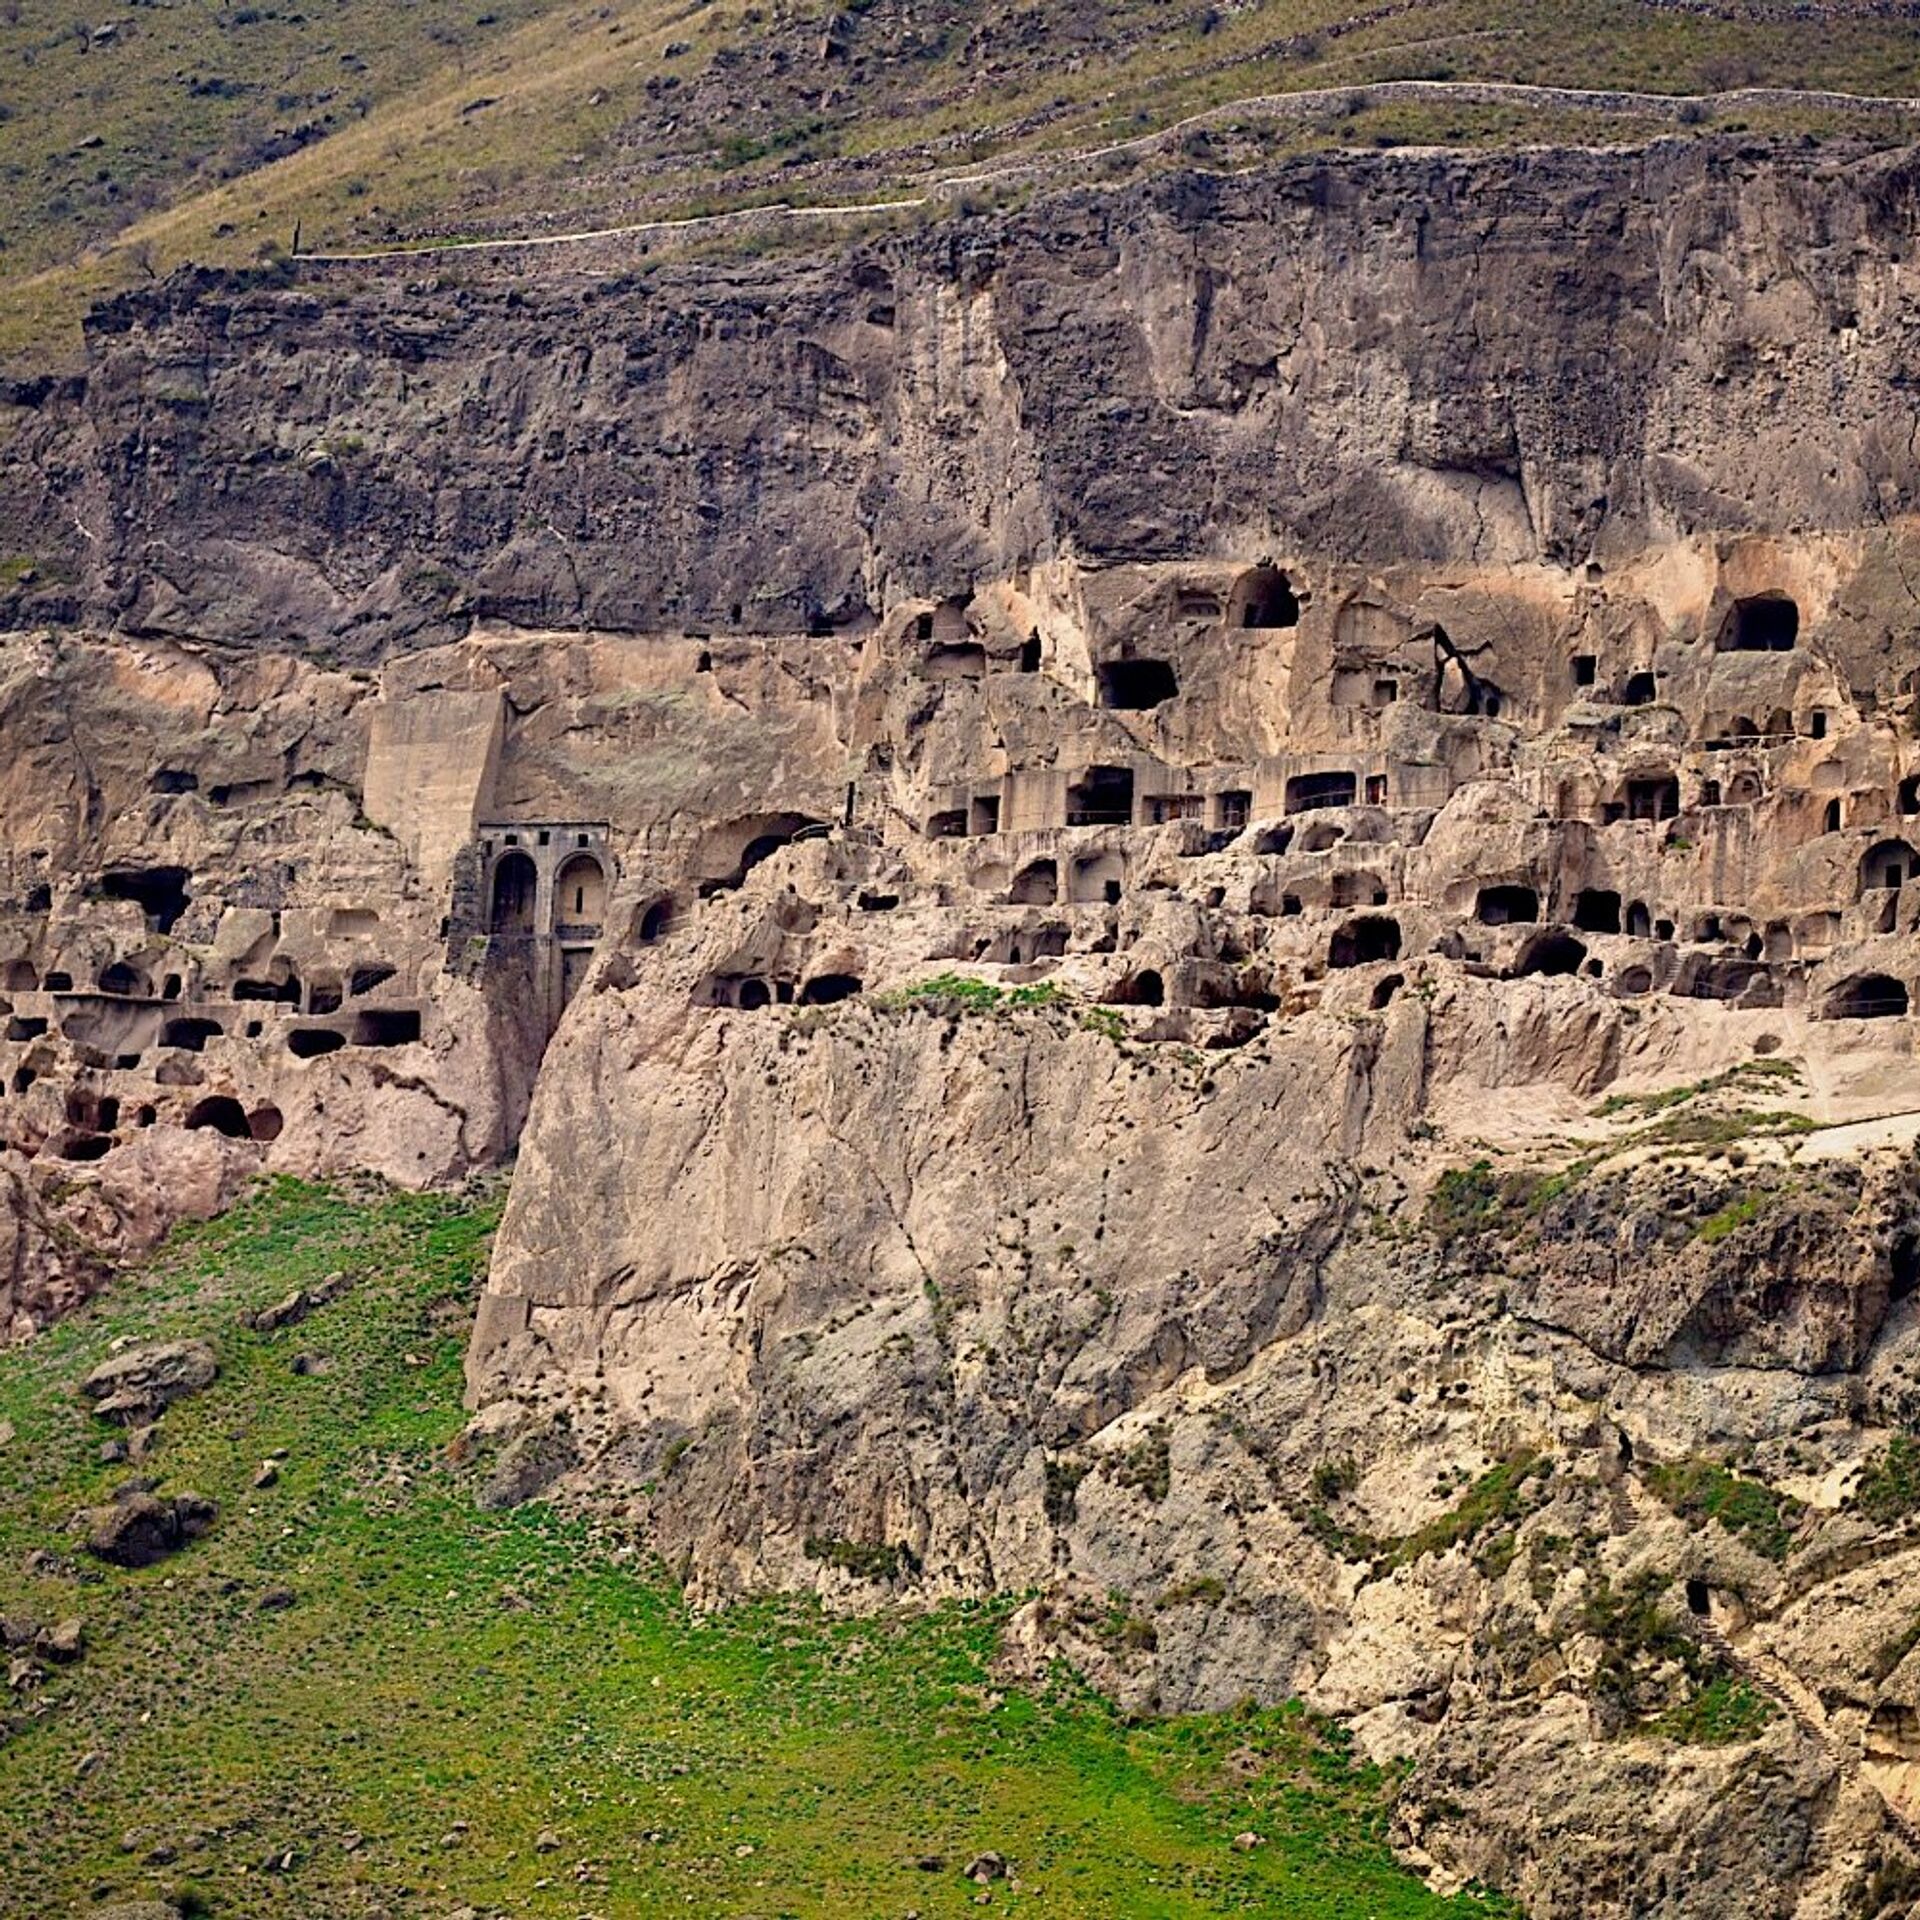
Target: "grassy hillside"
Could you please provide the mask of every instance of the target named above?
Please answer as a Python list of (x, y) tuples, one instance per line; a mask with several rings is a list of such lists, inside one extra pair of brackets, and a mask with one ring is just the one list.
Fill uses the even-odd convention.
[[(897, 197), (956, 171), (1017, 156), (1085, 151), (1237, 100), (1408, 77), (1691, 92), (1759, 84), (1920, 95), (1920, 34), (1876, 0), (1833, 0), (1816, 23), (1784, 0), (1720, 0), (1695, 10), (1659, 0), (1401, 0), (1355, 12), (1349, 0), (1243, 0), (1237, 5), (1134, 0), (611, 0), (592, 6), (543, 0), (418, 0), (384, 8), (366, 0), (232, 7), (186, 1), (134, 8), (102, 43), (76, 0), (0, 6), (0, 348), (17, 360), (71, 351), (85, 299), (188, 259), (244, 260), (289, 242), (356, 248), (442, 236), (564, 231), (776, 199), (842, 201)], [(1596, 136), (1537, 113), (1354, 116), (1345, 107), (1288, 139), (1318, 144)], [(1877, 120), (1881, 138), (1911, 132)]]
[[(1389, 1784), (1298, 1713), (1279, 1710), (1129, 1727), (1063, 1677), (1045, 1699), (996, 1689), (988, 1668), (1003, 1606), (834, 1623), (801, 1604), (763, 1604), (698, 1619), (618, 1541), (540, 1506), (483, 1516), (445, 1451), (460, 1426), (461, 1335), (494, 1212), (484, 1200), (359, 1196), (281, 1182), (219, 1224), (192, 1232), (106, 1300), (0, 1365), (0, 1616), (86, 1620), (87, 1653), (75, 1666), (29, 1661), (35, 1683), (13, 1692), (0, 1741), (0, 1916), (57, 1920), (107, 1896), (168, 1895), (215, 1916), (413, 1913), (812, 1915), (976, 1912), (964, 1866), (987, 1847), (1006, 1855), (1021, 1883), (991, 1902), (1044, 1916), (1438, 1916), (1490, 1911), (1489, 1902), (1441, 1903), (1394, 1867), (1380, 1837)], [(125, 1480), (71, 1384), (125, 1335), (209, 1337), (222, 1360), (216, 1385), (169, 1410), (151, 1473), (221, 1504), (211, 1537), (139, 1573), (98, 1566), (77, 1549), (69, 1517)], [(350, 1292), (300, 1325), (261, 1336), (242, 1314), (337, 1269), (358, 1276)], [(277, 1485), (254, 1486), (261, 1461), (282, 1454)], [(1268, 1843), (1244, 1853), (1231, 1840), (1249, 1828)]]

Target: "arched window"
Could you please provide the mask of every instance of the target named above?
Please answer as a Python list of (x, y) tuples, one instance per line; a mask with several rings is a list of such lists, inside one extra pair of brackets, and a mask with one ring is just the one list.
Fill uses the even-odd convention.
[(599, 925), (604, 918), (607, 895), (607, 884), (604, 868), (591, 854), (577, 853), (560, 869), (556, 885), (556, 917), (560, 922), (584, 925)]

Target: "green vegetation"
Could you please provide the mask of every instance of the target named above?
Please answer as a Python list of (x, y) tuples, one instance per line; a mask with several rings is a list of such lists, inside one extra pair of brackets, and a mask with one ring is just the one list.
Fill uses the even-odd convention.
[(1324, 1504), (1330, 1504), (1352, 1490), (1358, 1483), (1359, 1475), (1356, 1463), (1350, 1458), (1321, 1461), (1315, 1468), (1312, 1477), (1312, 1487), (1316, 1500)]
[(1643, 1094), (1624, 1093), (1607, 1096), (1595, 1110), (1597, 1117), (1610, 1117), (1622, 1113), (1635, 1113), (1648, 1118), (1730, 1089), (1750, 1090), (1757, 1087), (1798, 1083), (1805, 1077), (1797, 1063), (1771, 1056), (1756, 1057), (1720, 1073), (1698, 1081)]
[(1654, 1492), (1677, 1514), (1692, 1521), (1713, 1520), (1765, 1557), (1778, 1561), (1786, 1559), (1803, 1504), (1756, 1481), (1739, 1476), (1714, 1461), (1699, 1458), (1650, 1468), (1646, 1477)]
[(1171, 1488), (1170, 1433), (1164, 1425), (1156, 1423), (1145, 1436), (1134, 1444), (1111, 1472), (1115, 1483), (1138, 1490), (1154, 1503), (1165, 1500)]
[(1773, 1195), (1755, 1190), (1728, 1203), (1702, 1221), (1696, 1230), (1695, 1237), (1706, 1244), (1719, 1243), (1761, 1216)]
[(1536, 1220), (1551, 1204), (1575, 1189), (1593, 1170), (1593, 1161), (1583, 1158), (1551, 1173), (1532, 1168), (1496, 1173), (1490, 1161), (1483, 1159), (1469, 1166), (1444, 1171), (1430, 1194), (1424, 1217), (1425, 1228), (1442, 1249), (1489, 1232), (1508, 1234)]
[(1064, 989), (1050, 981), (1008, 989), (983, 979), (947, 972), (892, 993), (873, 996), (869, 1004), (885, 1008), (920, 1007), (957, 1017), (965, 1014), (998, 1012), (1006, 1008), (1021, 1009), (1043, 1008), (1063, 1004), (1068, 997)]
[(804, 1551), (807, 1557), (846, 1572), (861, 1580), (876, 1583), (890, 1582), (919, 1571), (919, 1560), (905, 1544), (861, 1543), (843, 1539), (811, 1536), (804, 1541)]
[(1727, 1671), (1716, 1674), (1686, 1702), (1653, 1720), (1650, 1730), (1674, 1741), (1697, 1745), (1729, 1745), (1754, 1737), (1774, 1716), (1776, 1708), (1763, 1694)]
[(1202, 1575), (1188, 1578), (1167, 1589), (1157, 1602), (1159, 1610), (1166, 1611), (1193, 1604), (1217, 1605), (1225, 1600), (1227, 1591), (1225, 1582), (1217, 1576)]
[(1920, 1511), (1920, 1443), (1911, 1434), (1897, 1433), (1863, 1475), (1851, 1496), (1857, 1509), (1881, 1525), (1892, 1525)]
[(1465, 1168), (1451, 1168), (1442, 1173), (1429, 1197), (1425, 1214), (1427, 1228), (1442, 1246), (1450, 1246), (1460, 1239), (1480, 1233), (1495, 1222), (1503, 1206), (1503, 1184), (1488, 1161), (1483, 1159)]
[(1629, 1145), (1691, 1148), (1729, 1146), (1751, 1138), (1799, 1135), (1815, 1131), (1817, 1123), (1809, 1116), (1785, 1110), (1740, 1108), (1716, 1113), (1676, 1113), (1630, 1137)]
[(1552, 1461), (1532, 1450), (1522, 1450), (1502, 1461), (1477, 1479), (1454, 1506), (1401, 1541), (1391, 1554), (1391, 1565), (1405, 1565), (1433, 1553), (1442, 1553), (1497, 1529), (1510, 1529), (1537, 1504), (1552, 1473)]
[[(1581, 1626), (1604, 1644), (1607, 1652), (1594, 1680), (1596, 1696), (1611, 1703), (1623, 1731), (1649, 1733), (1687, 1744), (1725, 1745), (1751, 1738), (1775, 1715), (1776, 1707), (1669, 1617), (1662, 1598), (1660, 1577), (1647, 1573), (1616, 1589), (1603, 1575), (1595, 1583), (1582, 1607)], [(1677, 1666), (1686, 1673), (1689, 1690), (1684, 1699), (1650, 1715), (1642, 1710), (1642, 1692), (1656, 1673)]]
[[(1132, 1724), (1061, 1673), (1040, 1695), (996, 1690), (990, 1668), (1009, 1601), (832, 1620), (802, 1602), (756, 1602), (710, 1618), (691, 1612), (616, 1530), (539, 1506), (482, 1514), (457, 1453), (464, 1333), (495, 1210), (487, 1196), (413, 1197), (275, 1182), (219, 1223), (186, 1232), (112, 1295), (0, 1360), (0, 1614), (86, 1621), (85, 1658), (41, 1669), (0, 1753), (0, 1912), (7, 1920), (87, 1910), (94, 1898), (168, 1892), (223, 1920), (292, 1913), (501, 1911), (519, 1915), (920, 1913), (953, 1919), (976, 1908), (960, 1868), (983, 1847), (1005, 1853), (1022, 1879), (1021, 1911), (1063, 1915), (1428, 1919), (1492, 1904), (1440, 1901), (1393, 1864), (1384, 1838), (1394, 1781), (1354, 1760), (1342, 1736), (1294, 1708)], [(209, 1337), (222, 1358), (217, 1383), (168, 1411), (151, 1472), (220, 1502), (211, 1536), (140, 1573), (97, 1567), (76, 1552), (68, 1516), (106, 1499), (129, 1471), (99, 1459), (104, 1436), (71, 1389), (118, 1337)], [(354, 1286), (297, 1327), (259, 1335), (242, 1316), (340, 1269)], [(1124, 1648), (1148, 1643), (1153, 1627), (1120, 1605), (1100, 1609), (1096, 1629)], [(256, 1485), (260, 1461), (276, 1454), (277, 1483)], [(1267, 1843), (1244, 1854), (1230, 1840), (1246, 1829)]]
[(1598, 1118), (1631, 1116), (1652, 1122), (1632, 1133), (1615, 1148), (1729, 1146), (1749, 1138), (1798, 1134), (1814, 1131), (1816, 1124), (1809, 1116), (1781, 1109), (1754, 1108), (1728, 1101), (1725, 1096), (1784, 1090), (1800, 1083), (1804, 1077), (1798, 1063), (1770, 1056), (1753, 1058), (1718, 1074), (1693, 1082), (1644, 1094), (1613, 1094), (1594, 1110)]

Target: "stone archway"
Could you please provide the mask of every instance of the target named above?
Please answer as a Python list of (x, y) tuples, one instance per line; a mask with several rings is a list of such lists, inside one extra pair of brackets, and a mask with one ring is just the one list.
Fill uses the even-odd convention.
[(509, 848), (496, 863), (491, 880), (489, 922), (490, 931), (497, 935), (526, 935), (535, 931), (538, 888), (538, 873), (533, 859), (520, 848)]

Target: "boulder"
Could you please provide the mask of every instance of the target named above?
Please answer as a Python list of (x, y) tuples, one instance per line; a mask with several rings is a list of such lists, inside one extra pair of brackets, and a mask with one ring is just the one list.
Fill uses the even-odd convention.
[(102, 1362), (80, 1384), (80, 1392), (94, 1402), (95, 1414), (130, 1427), (147, 1424), (174, 1401), (205, 1389), (219, 1374), (215, 1350), (202, 1340), (179, 1340), (133, 1347)]
[(249, 1320), (254, 1331), (269, 1333), (298, 1323), (311, 1312), (315, 1303), (312, 1297), (303, 1289), (296, 1289), (279, 1301), (254, 1313)]
[(33, 1641), (34, 1650), (42, 1659), (55, 1664), (69, 1664), (80, 1659), (84, 1651), (85, 1640), (84, 1623), (79, 1617), (72, 1617), (41, 1629)]
[(149, 1566), (209, 1531), (218, 1515), (216, 1503), (197, 1494), (187, 1492), (165, 1500), (148, 1491), (137, 1491), (109, 1506), (89, 1512), (86, 1551), (110, 1564), (132, 1569)]

